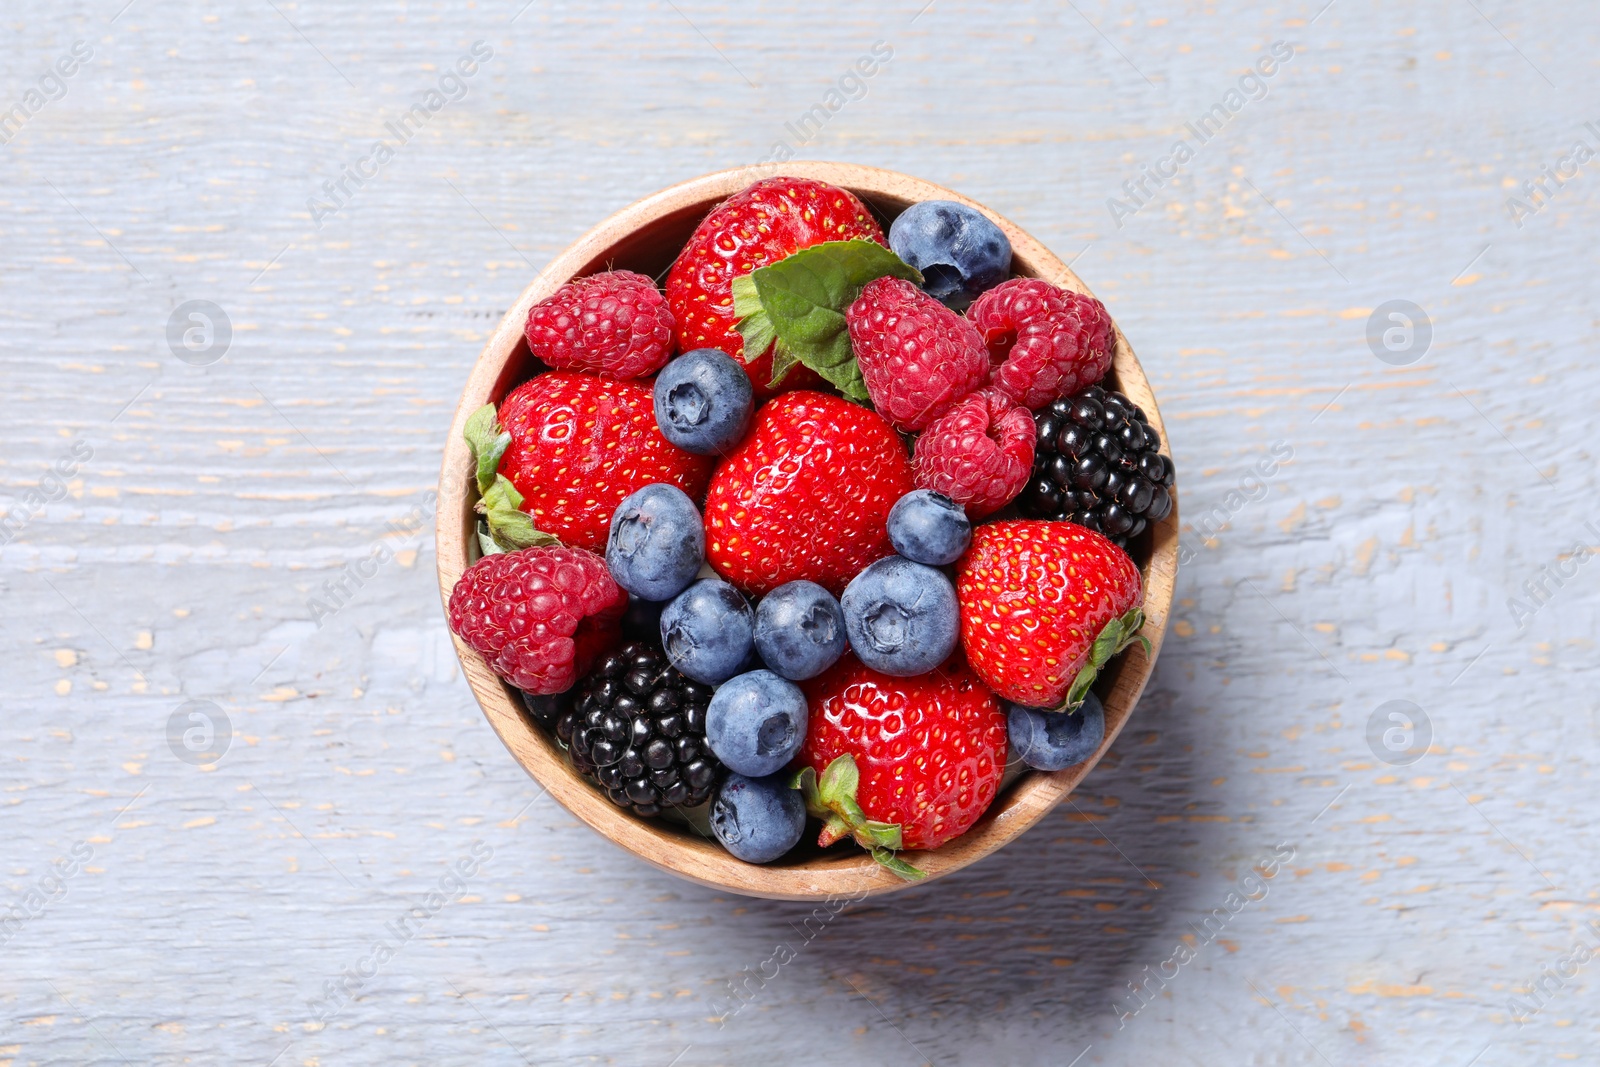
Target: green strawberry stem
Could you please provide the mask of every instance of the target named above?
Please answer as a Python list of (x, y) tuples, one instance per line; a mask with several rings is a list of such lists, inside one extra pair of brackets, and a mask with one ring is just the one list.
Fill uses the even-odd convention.
[(822, 242), (733, 280), (732, 294), (747, 363), (773, 349), (773, 387), (798, 363), (812, 369), (852, 400), (864, 404), (869, 398), (848, 335), (845, 312), (869, 282), (890, 275), (921, 285), (922, 275), (881, 244), (865, 240)]
[(531, 518), (520, 509), (524, 499), (509, 480), (498, 472), (499, 463), (511, 441), (511, 435), (499, 426), (494, 404), (486, 404), (471, 415), (465, 424), (463, 435), (474, 458), (475, 477), (480, 495), (476, 510), (481, 516), (479, 534), (480, 546), (486, 554), (537, 546), (559, 545), (559, 540), (552, 535), (536, 530)]
[(859, 771), (852, 755), (845, 754), (836, 758), (825, 768), (820, 780), (812, 767), (805, 767), (795, 775), (792, 785), (801, 790), (808, 813), (824, 822), (818, 842), (821, 847), (827, 847), (846, 837), (850, 837), (867, 850), (876, 862), (908, 881), (915, 881), (925, 877), (925, 873), (897, 856), (902, 846), (902, 829), (900, 825), (868, 819), (856, 799), (859, 782)]
[(1053, 710), (1071, 712), (1076, 711), (1084, 702), (1100, 670), (1118, 654), (1137, 641), (1149, 656), (1151, 649), (1150, 641), (1140, 632), (1145, 619), (1142, 609), (1136, 607), (1109, 621), (1098, 634), (1091, 648), (1089, 661), (1078, 673), (1069, 689), (1065, 704)]

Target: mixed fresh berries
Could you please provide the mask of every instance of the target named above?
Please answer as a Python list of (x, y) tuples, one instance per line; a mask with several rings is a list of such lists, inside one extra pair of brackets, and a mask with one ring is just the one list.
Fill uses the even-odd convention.
[(1035, 429), (1031, 414), (994, 389), (970, 394), (927, 427), (916, 443), (912, 460), (916, 486), (942, 494), (964, 506), (970, 518), (984, 518), (1011, 502), (1026, 486), (1034, 465)]
[(933, 566), (953, 564), (966, 551), (971, 539), (972, 525), (963, 507), (951, 498), (929, 489), (917, 489), (903, 496), (890, 511), (887, 522), (887, 529), (892, 545), (899, 554), (915, 562)]
[(987, 291), (967, 313), (982, 337), (994, 366), (990, 377), (993, 387), (1023, 407), (1034, 410), (1100, 381), (1111, 366), (1115, 344), (1112, 320), (1101, 301), (1036, 279), (1014, 279)]
[(1171, 459), (1160, 453), (1161, 439), (1142, 410), (1121, 394), (1094, 385), (1079, 395), (1058, 401), (1034, 414), (1035, 452), (1032, 479), (1017, 505), (1025, 516), (1072, 522), (1104, 534), (1121, 547), (1170, 514), (1176, 473)]
[(754, 645), (761, 660), (773, 671), (782, 677), (796, 681), (813, 677), (830, 667), (846, 650), (845, 621), (838, 600), (819, 584), (802, 579), (783, 584), (761, 598), (756, 610)]
[(894, 220), (889, 233), (889, 246), (902, 260), (922, 272), (924, 291), (960, 312), (985, 291), (1004, 281), (1009, 274), (1013, 250), (1006, 235), (993, 221), (972, 207), (953, 201), (935, 200), (913, 204)]
[(530, 353), (552, 369), (589, 372), (625, 380), (655, 374), (671, 356), (674, 319), (663, 295), (650, 278), (630, 271), (610, 271), (570, 281), (550, 297), (531, 307), (525, 331)]
[(858, 783), (842, 795), (853, 799), (868, 822), (895, 828), (896, 848), (932, 849), (970, 829), (994, 799), (1007, 759), (1006, 721), (998, 701), (977, 676), (958, 660), (940, 669), (912, 678), (895, 678), (873, 670), (848, 654), (832, 670), (804, 685), (811, 707), (811, 723), (799, 761), (817, 775), (824, 824), (820, 843), (825, 846), (847, 835), (877, 843), (872, 834), (888, 837), (877, 828), (858, 825), (839, 797), (829, 795), (829, 769), (839, 759), (853, 760)]
[(722, 769), (704, 740), (707, 710), (712, 694), (710, 687), (688, 680), (668, 663), (660, 648), (633, 642), (606, 656), (576, 690), (573, 707), (556, 722), (555, 733), (566, 745), (579, 772), (596, 781), (614, 803), (644, 816), (656, 816), (666, 809), (696, 807), (710, 799)]
[(807, 390), (784, 393), (762, 406), (745, 441), (720, 464), (712, 478), (705, 506), (708, 560), (717, 571), (749, 594), (762, 595), (790, 581), (809, 580), (837, 593), (865, 566), (892, 553), (885, 525), (890, 507), (912, 487), (912, 471), (904, 446), (892, 427), (873, 411), (828, 394)]
[(453, 588), (447, 610), (452, 631), (485, 659), (493, 671), (521, 690), (538, 695), (563, 693), (618, 636), (619, 624), (629, 599), (608, 572), (603, 558), (582, 549), (559, 546), (542, 546), (486, 556), (466, 570)]
[[(773, 395), (771, 351), (746, 353), (737, 325), (732, 292), (734, 279), (775, 263), (796, 252), (829, 241), (867, 240), (884, 245), (883, 231), (864, 204), (849, 191), (809, 179), (777, 177), (758, 182), (714, 208), (700, 223), (673, 264), (666, 281), (666, 296), (675, 319), (677, 349), (684, 352), (700, 348), (716, 348), (742, 360), (756, 393), (763, 397)], [(821, 380), (808, 369), (795, 369), (779, 385), (783, 388), (813, 387)]]
[(752, 384), (741, 366), (720, 349), (704, 348), (688, 352), (673, 360), (655, 380), (654, 401), (659, 427), (667, 440), (686, 451), (700, 455), (724, 455), (745, 437), (753, 412)]
[(631, 595), (648, 600), (663, 601), (674, 597), (693, 582), (705, 559), (704, 532), (700, 514), (688, 496), (675, 485), (652, 483), (626, 497), (613, 514), (605, 555), (606, 564), (617, 583)]
[(895, 555), (867, 566), (846, 588), (840, 600), (848, 641), (857, 658), (876, 671), (897, 677), (911, 677), (933, 670), (947, 659), (959, 641), (959, 615), (955, 590), (943, 571)]
[(987, 355), (976, 327), (902, 278), (884, 277), (868, 283), (846, 313), (850, 342), (874, 408), (900, 431), (920, 431), (954, 403), (982, 385), (988, 373)]
[(1067, 711), (1081, 703), (1100, 668), (1135, 639), (1141, 624), (1142, 578), (1129, 555), (1101, 535), (1072, 523), (1014, 520), (986, 524), (975, 529), (972, 545), (957, 566), (956, 588), (960, 605), (962, 645), (970, 665), (997, 695), (1026, 707)]
[(683, 451), (666, 440), (656, 422), (650, 385), (578, 373), (552, 372), (535, 377), (516, 388), (499, 406), (499, 422), (510, 438), (498, 470), (522, 496), (524, 509), (538, 529), (571, 546), (603, 553), (613, 515), (624, 498), (651, 483), (673, 484), (693, 499), (702, 498), (713, 466), (709, 459)]
[(1107, 384), (1118, 334), (1099, 300), (1034, 278), (1009, 279), (1013, 251), (1000, 225), (969, 205), (937, 200), (910, 206), (884, 231), (853, 193), (811, 180), (780, 177), (760, 182), (711, 210), (672, 265), (663, 293), (646, 275), (616, 269), (572, 281), (529, 311), (526, 340), (542, 371), (465, 423), (480, 498), (477, 540), (484, 555), (457, 580), (448, 607), (451, 629), (498, 676), (519, 689), (529, 720), (554, 734), (576, 770), (637, 816), (681, 818), (751, 864), (778, 862), (800, 845), (811, 817), (822, 848), (849, 837), (902, 878), (923, 876), (903, 852), (936, 848), (972, 828), (995, 799), (1008, 763), (1047, 773), (1084, 763), (1104, 749), (1107, 727), (1094, 682), (1117, 654), (1141, 641), (1143, 579), (1126, 546), (1173, 511), (1174, 469), (1148, 416)]

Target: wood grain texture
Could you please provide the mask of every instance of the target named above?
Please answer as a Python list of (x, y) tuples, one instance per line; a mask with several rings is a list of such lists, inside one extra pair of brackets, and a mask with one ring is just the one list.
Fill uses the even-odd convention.
[[(719, 202), (759, 180), (781, 174), (827, 182), (855, 193), (880, 217), (891, 220), (913, 202), (964, 199), (958, 193), (906, 175), (855, 164), (793, 161), (717, 172), (656, 192), (602, 221), (562, 253), (525, 288), (481, 352), (461, 396), (443, 452), (435, 540), (441, 601), (445, 606), (461, 574), (478, 559), (473, 458), (462, 433), (470, 416), (488, 403), (499, 403), (525, 376), (530, 353), (522, 331), (530, 309), (573, 278), (603, 268), (637, 271), (649, 277), (665, 275), (696, 223)], [(481, 656), (455, 637), (463, 671), (488, 720), (512, 754), (549, 795), (600, 834), (647, 861), (710, 888), (775, 900), (861, 900), (910, 887), (858, 849), (797, 849), (780, 861), (760, 867), (736, 860), (718, 845), (665, 820), (642, 820), (620, 810), (572, 767), (553, 738), (528, 718), (518, 693), (495, 676)], [(1131, 716), (1161, 648), (1171, 607), (1177, 564), (1180, 491), (1169, 514), (1132, 548), (1142, 565), (1144, 627), (1149, 653), (1137, 647), (1107, 668), (1097, 683), (1105, 702), (1105, 740), (1091, 758), (1054, 775), (1024, 770), (1004, 787), (980, 820), (962, 836), (935, 851), (905, 854), (930, 882), (976, 862), (1028, 830), (1073, 791), (1112, 746)], [(1011, 223), (991, 213), (1013, 248), (1012, 272), (1089, 293), (1088, 288), (1064, 263)], [(1125, 335), (1117, 334), (1109, 383), (1141, 406), (1164, 443), (1167, 433), (1147, 380)]]
[[(1597, 736), (1596, 465), (1597, 180), (1589, 163), (1517, 226), (1505, 202), (1591, 132), (1600, 13), (1550, 0), (1448, 4), (959, 3), (551, 4), (302, 0), (227, 7), (172, 0), (67, 5), (21, 0), (8, 7), (0, 105), (19, 100), (80, 39), (94, 54), (1, 148), (1, 507), (29, 518), (0, 554), (0, 806), (0, 1063), (748, 1064), (811, 1061), (962, 1064), (1518, 1065), (1593, 1061), (1596, 963), (1582, 965), (1520, 1026), (1508, 1001), (1568, 953), (1600, 908), (1592, 823)], [(1183, 487), (1185, 550), (1166, 646), (1134, 720), (1083, 787), (1014, 845), (932, 885), (814, 917), (812, 904), (752, 901), (687, 885), (606, 844), (528, 782), (478, 712), (439, 615), (429, 522), (414, 523), (473, 359), (530, 278), (598, 219), (671, 182), (770, 157), (781, 138), (800, 159), (845, 159), (926, 177), (994, 208), (1060, 255), (1107, 302), (1158, 393)], [(481, 39), (495, 55), (319, 228), (308, 204)], [(1107, 209), (1281, 39), (1295, 54), (1120, 228)], [(234, 327), (225, 358), (192, 367), (167, 348), (167, 318), (185, 300), (217, 302)], [(167, 721), (186, 700), (213, 700), (232, 721), (231, 747), (209, 770), (174, 757)], [(1395, 298), (1423, 306), (1434, 337), (1417, 363), (1380, 363), (1366, 342), (1370, 311)], [(1366, 735), (1375, 708), (1401, 698), (1424, 709), (1433, 743), (1410, 767), (1380, 761)], [(1208, 941), (1195, 932), (1280, 842), (1295, 858)], [(1173, 957), (1184, 936), (1198, 946), (1138, 1015), (1119, 1020), (1112, 997)], [(308, 603), (382, 545), (392, 551), (328, 616)], [(874, 74), (827, 96), (877, 40), (894, 50)], [(1538, 579), (1551, 591), (1520, 627), (1506, 603)], [(353, 992), (325, 1023), (313, 1005), (348, 968)], [(426, 903), (458, 860), (475, 870), (439, 909)], [(805, 143), (789, 130), (820, 105), (829, 117)]]

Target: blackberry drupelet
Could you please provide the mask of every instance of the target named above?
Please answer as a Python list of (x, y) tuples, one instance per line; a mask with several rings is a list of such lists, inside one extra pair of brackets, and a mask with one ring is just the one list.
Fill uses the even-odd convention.
[(705, 743), (706, 710), (713, 688), (690, 680), (670, 665), (659, 646), (635, 641), (606, 656), (573, 690), (573, 706), (556, 720), (556, 735), (568, 746), (572, 762), (580, 772), (598, 783), (613, 802), (642, 816), (656, 816), (666, 807), (693, 807), (709, 800), (724, 769)]
[(1103, 534), (1121, 547), (1171, 512), (1175, 469), (1171, 460), (1159, 452), (1161, 440), (1143, 412), (1125, 396), (1097, 385), (1034, 412), (1036, 449), (1033, 477), (1016, 503), (1026, 517), (1073, 522)]

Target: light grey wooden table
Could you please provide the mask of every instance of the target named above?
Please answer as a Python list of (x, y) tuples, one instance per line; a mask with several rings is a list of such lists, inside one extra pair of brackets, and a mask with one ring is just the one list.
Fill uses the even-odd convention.
[[(1600, 504), (1596, 502), (1596, 221), (1600, 152), (1596, 11), (1551, 0), (1232, 5), (1175, 2), (791, 4), (434, 2), (18, 0), (6, 8), (0, 119), (3, 221), (0, 615), (0, 1063), (513, 1064), (1430, 1064), (1483, 1067), (1596, 1061), (1596, 963), (1570, 955), (1600, 913), (1594, 813)], [(808, 907), (735, 899), (671, 879), (603, 843), (536, 790), (485, 725), (455, 665), (434, 587), (430, 526), (418, 517), (460, 383), (507, 303), (554, 253), (607, 213), (672, 181), (785, 153), (886, 165), (962, 189), (1051, 243), (1108, 302), (1157, 385), (1180, 472), (1187, 548), (1174, 627), (1137, 719), (1071, 804), (1003, 853), (944, 881), (807, 926)], [(867, 78), (850, 74), (875, 45), (890, 56)], [(1248, 874), (1277, 851), (1289, 858), (1269, 881)]]

